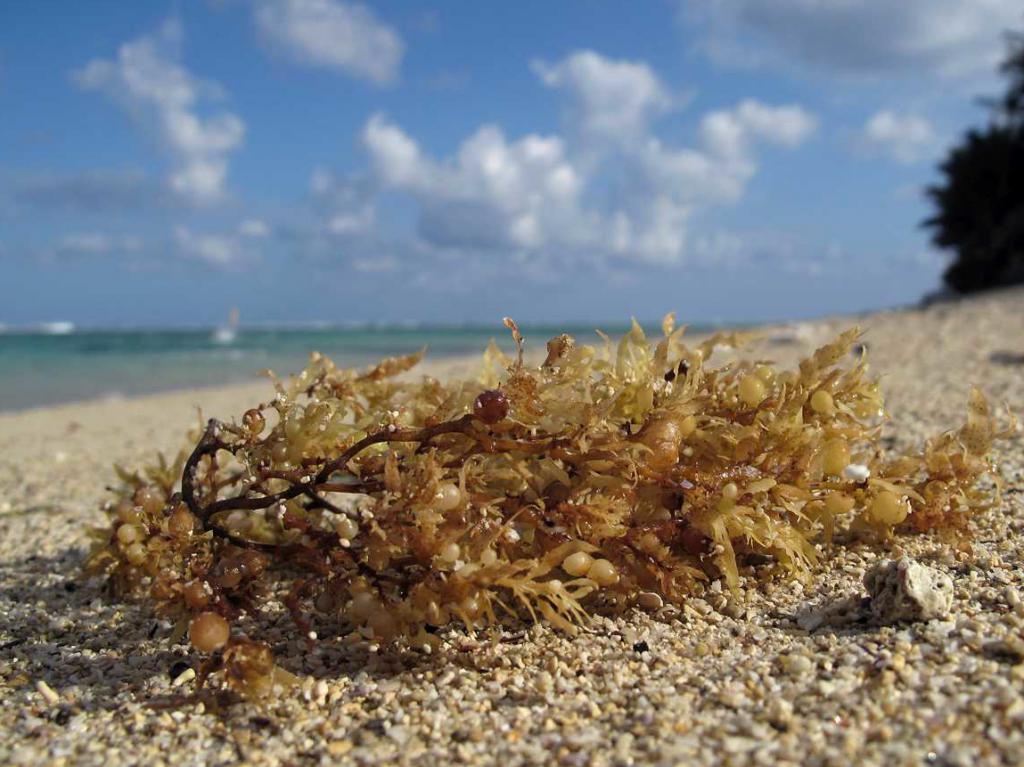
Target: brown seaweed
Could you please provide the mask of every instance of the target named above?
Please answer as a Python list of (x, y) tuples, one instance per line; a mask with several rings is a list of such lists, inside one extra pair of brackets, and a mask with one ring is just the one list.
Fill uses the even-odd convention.
[(964, 540), (972, 515), (996, 502), (979, 480), (992, 472), (989, 449), (1001, 433), (981, 392), (972, 390), (964, 427), (932, 438), (917, 454), (889, 455), (880, 447), (884, 403), (863, 356), (850, 355), (861, 334), (849, 329), (789, 371), (753, 361), (711, 366), (716, 347), (741, 345), (744, 335), (726, 332), (688, 346), (670, 314), (653, 343), (637, 324), (616, 344), (593, 349), (563, 334), (550, 341), (540, 366), (526, 365), (519, 328), (507, 319), (518, 352), (510, 360), (492, 343), (478, 379), (446, 381), (410, 375), (423, 353), (385, 360), (365, 373), (341, 369), (315, 353), (307, 369), (286, 382), (275, 381), (276, 396), (232, 421), (210, 420), (176, 463), (163, 460), (138, 473), (125, 473), (90, 562), (123, 592), (148, 594), (159, 614), (176, 619), (196, 649), (211, 656), (204, 672), (220, 671), (227, 684), (248, 695), (260, 695), (283, 676), (266, 645), (232, 630), (232, 623), (267, 600), (279, 600), (304, 635), (312, 612), (335, 618), (340, 631), (357, 632), (376, 642), (436, 642), (435, 628), (457, 621), (469, 629), (513, 618), (541, 619), (572, 633), (595, 610), (617, 610), (658, 597), (678, 605), (717, 579), (737, 589), (747, 560), (768, 557), (796, 578), (814, 572), (823, 542), (842, 527), (881, 542), (898, 533), (926, 532)]

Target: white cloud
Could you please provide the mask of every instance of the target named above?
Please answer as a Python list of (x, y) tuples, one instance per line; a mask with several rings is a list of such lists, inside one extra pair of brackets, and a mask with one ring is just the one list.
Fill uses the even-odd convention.
[(682, 17), (706, 30), (705, 48), (717, 60), (732, 64), (751, 65), (776, 64), (857, 75), (877, 75), (905, 71), (918, 71), (953, 78), (992, 72), (1004, 53), (1002, 31), (1020, 26), (1021, 0), (777, 0), (712, 0), (704, 4), (680, 4)]
[(248, 219), (240, 223), (238, 227), (238, 234), (243, 237), (250, 238), (264, 238), (270, 236), (270, 228), (264, 221), (257, 219)]
[(321, 234), (331, 237), (354, 237), (372, 234), (376, 223), (376, 210), (373, 187), (363, 179), (349, 177), (339, 179), (323, 168), (316, 168), (311, 175), (310, 190), (316, 205), (321, 214), (322, 230)]
[(331, 235), (353, 235), (368, 231), (375, 222), (376, 215), (374, 207), (368, 207), (354, 213), (344, 212), (335, 213), (327, 222), (326, 229)]
[(172, 157), (174, 167), (168, 180), (171, 188), (184, 199), (195, 204), (208, 204), (222, 199), (225, 193), (229, 154), (241, 146), (245, 131), (245, 123), (235, 114), (224, 111), (203, 117), (198, 112), (201, 102), (219, 96), (219, 89), (194, 77), (180, 62), (182, 31), (176, 22), (167, 22), (157, 35), (144, 37), (121, 45), (115, 60), (95, 59), (73, 74), (74, 81), (83, 89), (101, 92), (125, 109), (156, 138)]
[(230, 268), (242, 261), (246, 254), (245, 245), (241, 237), (235, 233), (226, 234), (218, 233), (197, 233), (185, 226), (177, 226), (174, 231), (174, 241), (178, 255), (184, 258), (199, 261), (218, 268)]
[(721, 110), (710, 113), (701, 120), (700, 131), (704, 150), (695, 157), (669, 154), (664, 160), (656, 155), (654, 162), (684, 163), (685, 167), (678, 168), (677, 173), (689, 183), (700, 183), (710, 194), (716, 190), (722, 199), (737, 200), (742, 194), (746, 184), (756, 172), (753, 149), (759, 142), (791, 149), (801, 145), (817, 128), (817, 119), (801, 106), (770, 106), (748, 98), (731, 110)]
[[(800, 106), (773, 107), (749, 99), (744, 101), (732, 112), (719, 113), (713, 121), (705, 121), (703, 128), (711, 145), (718, 145), (719, 131), (728, 136), (730, 145), (734, 140), (749, 142), (758, 139), (785, 147), (793, 148), (800, 145), (816, 128), (816, 119)], [(730, 147), (726, 153), (739, 153), (743, 149)]]
[(626, 164), (626, 174), (633, 182), (618, 209), (611, 215), (612, 233), (610, 241), (614, 254), (653, 262), (672, 263), (687, 257), (690, 261), (706, 262), (707, 249), (687, 247), (688, 223), (694, 212), (716, 205), (739, 202), (757, 170), (755, 150), (759, 144), (771, 144), (792, 149), (804, 142), (816, 130), (817, 120), (800, 106), (770, 106), (748, 99), (731, 109), (714, 111), (701, 118), (699, 130), (700, 144), (695, 148), (669, 148), (652, 136), (619, 160)]
[(652, 119), (672, 106), (673, 100), (669, 92), (646, 63), (608, 59), (592, 51), (579, 51), (552, 65), (537, 60), (531, 65), (545, 85), (568, 92), (571, 100), (570, 109), (577, 128), (590, 137), (617, 140), (628, 140), (645, 133)]
[(384, 117), (378, 114), (371, 117), (363, 131), (362, 138), (369, 151), (376, 172), (384, 184), (396, 187), (418, 188), (424, 185), (432, 171), (428, 164), (421, 155), (420, 149), (414, 140), (404, 133), (401, 128), (388, 122)]
[(936, 144), (936, 135), (930, 123), (922, 117), (909, 114), (901, 115), (889, 110), (882, 110), (873, 115), (866, 123), (862, 131), (862, 140), (866, 148), (871, 151), (887, 155), (901, 163), (908, 164), (923, 159)]
[(309, 65), (342, 71), (353, 76), (363, 78), (380, 85), (394, 81), (397, 77), (404, 51), (404, 44), (394, 29), (380, 21), (371, 10), (362, 5), (334, 0), (258, 0), (255, 12), (255, 20), (259, 33), (270, 45), (296, 61)]
[(378, 226), (377, 216), (379, 185), (367, 174), (335, 174), (323, 167), (316, 167), (310, 175), (309, 196), (306, 204), (294, 210), (274, 227), (276, 249), (310, 263), (338, 265), (363, 273), (392, 271), (402, 259), (415, 262), (415, 244), (407, 235), (385, 236), (383, 228)]
[(420, 233), (435, 245), (455, 247), (534, 248), (549, 245), (570, 245), (584, 234), (579, 229), (585, 214), (578, 208), (582, 182), (568, 160), (562, 139), (531, 134), (511, 143), (497, 126), (485, 125), (463, 142), (454, 158), (440, 163), (424, 156), (413, 138), (378, 114), (367, 123), (362, 137), (381, 185), (413, 193), (420, 204)]
[[(430, 158), (402, 128), (379, 114), (372, 117), (363, 130), (363, 143), (370, 156), (375, 180), (384, 188), (408, 193), (418, 204), (420, 237), (436, 248), (499, 254), (521, 253), (566, 260), (610, 256), (656, 263), (679, 263), (687, 257), (688, 225), (695, 211), (739, 200), (757, 168), (756, 149), (761, 143), (795, 148), (815, 131), (816, 119), (800, 106), (771, 106), (752, 100), (708, 114), (700, 122), (697, 147), (669, 147), (651, 132), (651, 120), (670, 104), (666, 90), (644, 63), (613, 61), (585, 51), (552, 65), (534, 65), (543, 82), (568, 94), (571, 129), (569, 136), (529, 134), (511, 141), (498, 126), (484, 125), (463, 141), (452, 158)], [(615, 96), (621, 96), (626, 105), (616, 114)]]

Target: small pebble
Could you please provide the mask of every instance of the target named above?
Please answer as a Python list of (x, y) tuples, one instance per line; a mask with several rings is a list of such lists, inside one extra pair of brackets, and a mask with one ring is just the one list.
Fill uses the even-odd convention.
[(783, 662), (784, 668), (790, 675), (797, 676), (805, 674), (813, 669), (814, 665), (810, 659), (802, 655), (792, 655), (786, 657)]
[(48, 704), (53, 705), (59, 702), (60, 698), (59, 694), (52, 689), (45, 680), (38, 680), (35, 685), (37, 691), (44, 699)]
[(172, 687), (179, 687), (196, 678), (196, 673), (193, 667), (188, 667), (172, 681)]
[(949, 576), (935, 569), (920, 564), (908, 557), (897, 560), (879, 562), (865, 574), (864, 582), (871, 600), (870, 607), (871, 612), (877, 622), (884, 625), (904, 621), (925, 621), (944, 618), (949, 614), (952, 605), (953, 583)]

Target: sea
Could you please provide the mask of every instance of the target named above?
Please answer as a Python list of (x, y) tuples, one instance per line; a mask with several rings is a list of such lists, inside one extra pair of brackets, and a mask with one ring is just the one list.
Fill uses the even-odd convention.
[[(125, 330), (79, 329), (68, 323), (55, 323), (39, 327), (0, 330), (0, 410), (19, 410), (76, 401), (124, 397), (169, 390), (257, 381), (267, 368), (284, 377), (303, 368), (314, 350), (324, 353), (342, 367), (368, 366), (382, 357), (405, 354), (426, 347), (432, 360), (483, 352), (492, 337), (509, 353), (513, 347), (508, 331), (501, 326), (315, 327), (258, 327), (183, 329), (139, 329)], [(594, 326), (571, 327), (523, 326), (528, 349), (542, 349), (546, 340), (564, 331), (583, 342), (598, 341)], [(628, 330), (624, 325), (599, 326), (615, 338)]]

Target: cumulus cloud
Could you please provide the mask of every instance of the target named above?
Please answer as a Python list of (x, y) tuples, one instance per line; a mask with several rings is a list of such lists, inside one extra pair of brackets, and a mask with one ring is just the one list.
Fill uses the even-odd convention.
[(102, 93), (123, 108), (163, 146), (172, 158), (173, 169), (168, 180), (171, 189), (183, 199), (196, 204), (206, 204), (218, 201), (225, 195), (229, 155), (241, 146), (245, 132), (245, 123), (235, 114), (223, 111), (204, 116), (199, 111), (201, 104), (218, 96), (219, 88), (194, 77), (180, 62), (182, 35), (180, 25), (173, 21), (165, 24), (158, 34), (141, 38), (121, 45), (114, 60), (95, 59), (73, 74), (73, 79), (82, 89)]
[[(543, 83), (566, 93), (571, 128), (569, 136), (530, 134), (510, 140), (497, 125), (484, 125), (463, 141), (451, 158), (433, 159), (398, 125), (378, 113), (367, 122), (362, 137), (376, 181), (382, 188), (407, 193), (417, 202), (419, 235), (436, 249), (469, 249), (481, 253), (551, 255), (561, 258), (608, 256), (667, 264), (683, 262), (687, 254), (687, 231), (690, 219), (701, 208), (737, 201), (757, 169), (756, 149), (765, 143), (793, 149), (815, 131), (816, 119), (800, 106), (771, 106), (751, 99), (701, 118), (696, 147), (668, 146), (651, 131), (651, 122), (670, 102), (665, 89), (645, 64), (610, 60), (592, 52), (581, 52), (553, 65), (534, 65)], [(634, 94), (616, 115), (614, 94)]]
[(271, 233), (270, 228), (265, 222), (259, 219), (248, 219), (241, 222), (238, 227), (238, 234), (243, 237), (256, 239), (268, 237)]
[(697, 147), (669, 147), (655, 137), (649, 137), (615, 160), (623, 169), (617, 208), (608, 214), (610, 247), (616, 255), (663, 263), (677, 262), (686, 257), (694, 261), (696, 254), (687, 250), (688, 225), (693, 213), (712, 206), (738, 202), (757, 171), (756, 149), (761, 143), (794, 149), (816, 130), (816, 119), (799, 106), (769, 106), (754, 100), (746, 100), (732, 108), (708, 113), (700, 121)]
[(709, 191), (719, 190), (722, 198), (734, 200), (741, 196), (747, 183), (756, 171), (753, 149), (759, 142), (792, 149), (798, 147), (817, 129), (817, 119), (801, 106), (771, 106), (749, 98), (730, 110), (718, 110), (707, 115), (701, 120), (700, 133), (704, 149), (695, 156), (668, 152), (666, 160), (686, 165), (677, 171), (681, 178), (693, 183), (698, 181)]
[(355, 238), (374, 235), (377, 221), (375, 198), (376, 186), (367, 178), (360, 176), (346, 176), (339, 178), (325, 168), (317, 168), (311, 173), (310, 192), (321, 223), (320, 234), (329, 238)]
[[(415, 245), (405, 234), (385, 236), (385, 229), (377, 225), (380, 185), (366, 173), (352, 173), (336, 174), (323, 167), (316, 167), (310, 175), (308, 199), (275, 224), (273, 234), (276, 249), (309, 262), (343, 266), (364, 273), (392, 271), (400, 264), (415, 260)], [(371, 267), (376, 260), (387, 266)]]
[(382, 85), (394, 81), (398, 75), (404, 51), (404, 44), (394, 29), (380, 21), (372, 11), (363, 5), (335, 0), (258, 0), (255, 11), (255, 22), (260, 35), (273, 48), (299, 63), (338, 71)]
[(563, 245), (580, 234), (574, 230), (583, 214), (579, 209), (580, 180), (566, 156), (562, 139), (531, 134), (510, 143), (498, 126), (485, 125), (464, 141), (453, 159), (441, 163), (423, 155), (417, 143), (399, 127), (378, 114), (367, 123), (362, 137), (382, 185), (412, 193), (421, 204), (420, 232), (430, 241), (441, 246), (536, 247), (553, 241)]
[(200, 262), (219, 269), (229, 269), (237, 266), (251, 256), (251, 238), (247, 238), (240, 230), (228, 232), (196, 232), (184, 225), (175, 227), (173, 234), (174, 250), (179, 257)]
[(922, 160), (936, 144), (936, 135), (929, 121), (919, 116), (909, 114), (901, 115), (889, 110), (881, 110), (868, 119), (862, 130), (862, 142), (869, 151), (885, 155), (903, 164), (908, 164)]
[(533, 62), (532, 67), (546, 86), (562, 90), (570, 95), (570, 114), (578, 129), (589, 138), (599, 138), (619, 141), (632, 139), (646, 132), (652, 119), (673, 105), (672, 95), (646, 63), (608, 59), (592, 51), (583, 51), (572, 54), (557, 64), (550, 64), (540, 61)]
[(772, 107), (751, 99), (740, 102), (736, 110), (714, 113), (704, 120), (702, 128), (709, 145), (725, 156), (741, 154), (746, 143), (759, 139), (785, 147), (793, 148), (801, 144), (816, 128), (816, 119), (800, 106)]
[(930, 72), (950, 79), (991, 72), (1004, 53), (1000, 38), (1004, 30), (1018, 26), (1021, 19), (1020, 0), (829, 0), (712, 0), (705, 4), (681, 4), (681, 16), (705, 30), (704, 47), (717, 61), (745, 65), (781, 64), (856, 75), (875, 75), (906, 71)]

